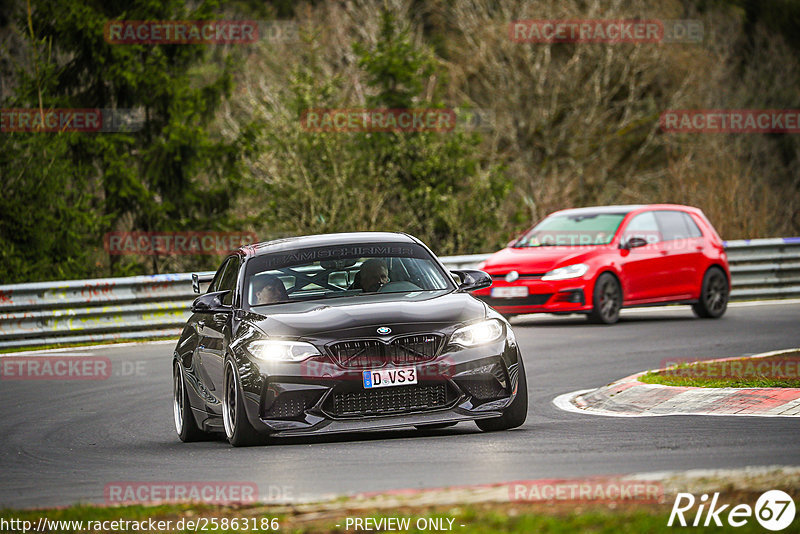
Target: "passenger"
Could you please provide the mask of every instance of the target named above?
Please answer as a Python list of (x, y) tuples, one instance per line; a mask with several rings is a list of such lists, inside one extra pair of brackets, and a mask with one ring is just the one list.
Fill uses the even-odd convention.
[(270, 275), (262, 275), (253, 277), (251, 284), (251, 290), (255, 300), (254, 305), (260, 305), (277, 303), (289, 301), (288, 294), (282, 281), (277, 277)]
[(381, 287), (389, 282), (389, 276), (387, 267), (384, 261), (376, 258), (372, 258), (363, 263), (359, 272), (361, 287), (364, 292), (377, 292)]

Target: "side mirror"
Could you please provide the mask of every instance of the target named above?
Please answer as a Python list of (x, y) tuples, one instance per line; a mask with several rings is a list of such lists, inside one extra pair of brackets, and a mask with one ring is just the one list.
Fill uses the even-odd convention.
[(625, 250), (629, 250), (634, 248), (638, 248), (646, 245), (649, 243), (646, 240), (640, 237), (633, 237), (620, 244), (620, 248)]
[(195, 293), (200, 294), (200, 283), (211, 282), (214, 276), (213, 274), (206, 275), (202, 275), (197, 273), (192, 273), (192, 288)]
[(232, 306), (222, 304), (223, 297), (230, 291), (218, 291), (220, 292), (215, 292), (204, 294), (196, 298), (192, 304), (191, 311), (195, 313), (225, 313), (232, 312)]
[(483, 271), (469, 269), (471, 270), (457, 270), (451, 271), (451, 273), (457, 275), (461, 282), (458, 286), (457, 291), (464, 292), (476, 290), (488, 287), (492, 285), (492, 279), (490, 275)]

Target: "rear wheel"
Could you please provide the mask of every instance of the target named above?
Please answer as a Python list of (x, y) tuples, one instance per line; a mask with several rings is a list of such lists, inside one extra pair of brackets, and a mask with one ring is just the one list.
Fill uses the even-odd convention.
[(607, 272), (600, 275), (596, 281), (593, 292), (593, 307), (588, 316), (590, 322), (601, 324), (612, 324), (618, 321), (623, 299), (620, 284), (615, 276)]
[(726, 312), (729, 296), (729, 286), (727, 278), (724, 272), (717, 267), (711, 267), (705, 273), (702, 284), (700, 298), (698, 302), (692, 305), (693, 311), (698, 317), (705, 318), (719, 318)]
[(173, 408), (174, 420), (176, 431), (180, 439), (184, 442), (200, 441), (210, 436), (198, 427), (193, 415), (186, 387), (184, 374), (182, 366), (176, 362), (173, 367)]
[(222, 410), (225, 433), (228, 440), (235, 447), (255, 445), (264, 443), (266, 439), (253, 428), (248, 419), (245, 410), (241, 387), (238, 380), (233, 361), (228, 359), (225, 365), (223, 402)]
[(509, 407), (505, 409), (504, 413), (501, 417), (488, 419), (476, 420), (477, 426), (483, 431), (495, 431), (506, 430), (521, 426), (525, 421), (527, 417), (528, 405), (527, 381), (524, 367), (521, 356), (519, 358), (517, 394)]

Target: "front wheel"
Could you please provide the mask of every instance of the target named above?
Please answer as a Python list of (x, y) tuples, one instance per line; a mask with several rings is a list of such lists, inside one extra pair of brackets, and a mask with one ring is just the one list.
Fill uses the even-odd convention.
[(705, 318), (720, 318), (726, 311), (730, 292), (727, 278), (724, 272), (720, 269), (716, 267), (712, 267), (705, 273), (702, 284), (700, 298), (698, 302), (692, 305), (693, 311), (698, 317)]
[(525, 421), (527, 417), (528, 405), (527, 381), (524, 367), (521, 356), (519, 356), (517, 393), (510, 406), (506, 409), (501, 417), (496, 418), (476, 420), (476, 425), (483, 431), (496, 431), (512, 429), (521, 426)]
[(246, 415), (242, 390), (239, 383), (233, 361), (228, 359), (225, 365), (223, 404), (222, 408), (225, 433), (229, 442), (236, 447), (260, 444), (266, 441), (251, 425)]
[(596, 281), (593, 292), (593, 307), (588, 316), (590, 322), (601, 324), (612, 324), (618, 321), (623, 299), (620, 285), (616, 277), (607, 272), (600, 275)]

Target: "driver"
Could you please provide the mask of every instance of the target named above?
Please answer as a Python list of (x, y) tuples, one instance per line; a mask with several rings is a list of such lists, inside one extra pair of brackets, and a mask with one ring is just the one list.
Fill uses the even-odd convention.
[(254, 277), (251, 283), (252, 293), (255, 299), (254, 305), (260, 305), (277, 303), (282, 302), (286, 302), (289, 300), (287, 292), (283, 283), (279, 278), (271, 275), (263, 275)]
[(381, 287), (389, 282), (389, 276), (387, 267), (384, 261), (376, 258), (372, 258), (363, 263), (360, 270), (360, 279), (363, 292), (377, 292)]

